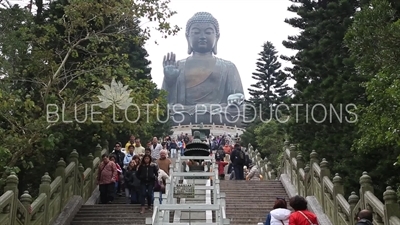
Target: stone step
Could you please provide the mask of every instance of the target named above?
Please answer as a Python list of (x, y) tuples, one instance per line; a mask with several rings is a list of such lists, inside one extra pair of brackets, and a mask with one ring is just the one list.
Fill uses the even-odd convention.
[(140, 208), (140, 205), (138, 204), (97, 204), (95, 205), (86, 205), (82, 206), (80, 210), (105, 210), (108, 208), (112, 210), (113, 209), (128, 209), (126, 210), (132, 209), (136, 209)]
[[(107, 222), (89, 221), (78, 221), (74, 222), (74, 221), (69, 224), (71, 225), (109, 225), (110, 223), (111, 222)], [(145, 221), (131, 221), (128, 223), (123, 223), (119, 222), (118, 225), (141, 225), (145, 224)], [(114, 221), (110, 224), (115, 224), (115, 221)]]
[(102, 211), (100, 215), (99, 214), (99, 212), (93, 211), (79, 211), (76, 215), (77, 217), (86, 216), (90, 217), (92, 215), (101, 216), (107, 217), (110, 216), (114, 215), (115, 217), (115, 212), (122, 212), (132, 214), (140, 214), (140, 209), (138, 208), (137, 210), (133, 210), (127, 211), (128, 212), (122, 210), (118, 210)]
[(232, 191), (241, 191), (258, 190), (281, 190), (285, 188), (281, 187), (259, 187), (261, 188), (254, 187), (248, 186), (250, 187), (238, 187), (234, 188), (230, 187), (219, 187), (223, 190)]
[(254, 180), (227, 180), (223, 181), (220, 181), (220, 184), (225, 184), (234, 183), (239, 185), (242, 184), (253, 184), (257, 185), (262, 184), (280, 184), (282, 183), (278, 180), (270, 180), (266, 181), (264, 180), (260, 181)]
[(285, 188), (281, 187), (263, 187), (259, 188), (253, 187), (249, 186), (251, 187), (246, 187), (244, 188), (240, 187), (232, 188), (224, 187), (220, 187), (221, 190), (230, 191), (241, 191), (241, 192), (253, 190), (256, 191), (256, 190), (263, 191), (267, 190), (271, 191), (276, 190), (281, 190)]
[(230, 220), (232, 225), (255, 225), (260, 222), (265, 222), (266, 216), (272, 208), (277, 197), (282, 198), (289, 199), (285, 190), (280, 181), (225, 181), (220, 183), (221, 191), (226, 194), (226, 215)]
[(114, 216), (104, 216), (100, 214), (99, 214), (96, 216), (79, 216), (77, 215), (74, 219), (74, 221), (95, 221), (114, 220), (125, 221), (136, 220), (140, 219), (145, 220), (146, 217), (151, 216), (151, 213), (147, 214), (149, 215), (143, 214), (134, 214), (130, 215), (126, 214), (118, 214), (118, 212), (115, 212)]
[(262, 216), (264, 217), (251, 217), (239, 218), (239, 217), (232, 219), (230, 219), (232, 225), (233, 224), (248, 224), (255, 225), (260, 222), (265, 222), (266, 218), (266, 216)]
[[(273, 198), (279, 197), (283, 197), (287, 196), (286, 192), (283, 190), (278, 190), (274, 191), (268, 190), (259, 190), (257, 193), (257, 196)], [(252, 192), (256, 193), (252, 190), (244, 191), (235, 191), (237, 192), (231, 191), (227, 191), (223, 189), (221, 189), (221, 192), (223, 192), (227, 195), (225, 196), (244, 197), (255, 197), (255, 195), (251, 194)]]

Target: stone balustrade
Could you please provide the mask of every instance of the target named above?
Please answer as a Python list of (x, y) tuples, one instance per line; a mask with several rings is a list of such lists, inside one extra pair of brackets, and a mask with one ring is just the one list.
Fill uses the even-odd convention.
[(182, 125), (174, 126), (172, 127), (173, 133), (173, 135), (179, 135), (182, 133), (187, 133), (191, 134), (192, 133), (192, 129), (200, 129), (198, 128), (205, 129), (210, 129), (210, 133), (211, 133), (215, 136), (219, 135), (223, 135), (224, 133), (234, 135), (238, 134), (239, 135), (244, 134), (242, 133), (246, 130), (245, 129), (237, 127), (238, 126), (217, 125), (213, 124), (191, 124), (187, 125)]
[[(345, 197), (344, 188), (342, 183), (342, 179), (337, 173), (331, 177), (331, 172), (328, 167), (328, 163), (325, 159), (319, 160), (317, 152), (313, 150), (310, 154), (310, 162), (304, 162), (302, 154), (297, 153), (295, 146), (286, 141), (283, 150), (283, 158), (278, 172), (272, 165), (268, 158), (262, 159), (258, 150), (254, 150), (252, 146), (248, 146), (250, 157), (259, 168), (262, 175), (265, 179), (271, 180), (280, 179), (288, 192), (289, 196), (298, 194), (307, 197), (312, 197), (322, 210), (331, 224), (340, 225), (356, 225), (355, 219), (358, 212), (363, 209), (368, 209), (373, 211), (374, 219), (374, 224), (381, 225), (400, 225), (400, 207), (397, 198), (396, 192), (389, 185), (383, 195), (384, 202), (382, 203), (374, 194), (373, 181), (366, 171), (363, 173), (359, 180), (360, 186), (358, 195), (354, 190), (346, 201)], [(319, 223), (323, 225), (328, 223)]]
[[(84, 202), (90, 197), (97, 186), (97, 182), (98, 166), (100, 162), (101, 155), (107, 152), (107, 149), (103, 149), (98, 145), (95, 151), (95, 155), (89, 154), (84, 160), (80, 160), (80, 156), (76, 150), (71, 151), (67, 164), (62, 157), (57, 164), (53, 180), (48, 173), (45, 173), (41, 180), (38, 197), (33, 200), (32, 196), (26, 191), (19, 197), (18, 185), (19, 181), (15, 173), (11, 173), (6, 180), (6, 185), (4, 189), (4, 194), (0, 196), (0, 225), (46, 225), (54, 223), (69, 201), (75, 196), (81, 196)], [(104, 146), (109, 146), (106, 142)]]

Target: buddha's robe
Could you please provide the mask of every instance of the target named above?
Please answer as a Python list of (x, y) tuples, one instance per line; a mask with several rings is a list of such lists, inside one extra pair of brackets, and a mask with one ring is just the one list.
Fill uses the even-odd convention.
[(162, 88), (168, 92), (168, 104), (181, 104), (187, 106), (192, 106), (198, 104), (227, 104), (227, 99), (229, 95), (237, 93), (244, 93), (242, 83), (237, 68), (232, 62), (218, 58), (216, 58), (216, 62), (214, 68), (210, 74), (199, 79), (201, 81), (193, 85), (188, 85), (186, 81), (188, 75), (185, 71), (186, 59), (178, 61), (178, 66), (180, 70), (180, 74), (175, 81), (171, 80), (165, 80), (169, 78), (164, 77)]

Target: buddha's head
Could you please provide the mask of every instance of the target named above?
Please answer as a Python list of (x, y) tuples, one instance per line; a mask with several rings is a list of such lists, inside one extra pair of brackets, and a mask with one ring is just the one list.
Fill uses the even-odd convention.
[(186, 27), (186, 36), (188, 44), (188, 54), (191, 54), (193, 52), (203, 53), (207, 53), (211, 52), (217, 55), (217, 43), (219, 39), (220, 35), (219, 24), (217, 20), (209, 13), (205, 12), (197, 12), (193, 17), (188, 20)]

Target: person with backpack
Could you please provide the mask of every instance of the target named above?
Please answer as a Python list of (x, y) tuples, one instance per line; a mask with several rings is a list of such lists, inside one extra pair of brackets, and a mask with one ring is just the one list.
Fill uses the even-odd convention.
[(216, 151), (215, 156), (215, 160), (218, 161), (223, 161), (225, 157), (225, 153), (222, 147), (222, 146)]
[(235, 174), (235, 180), (244, 180), (244, 172), (243, 168), (246, 163), (246, 159), (245, 154), (241, 149), (241, 147), (239, 144), (235, 144), (234, 146), (234, 150), (232, 152), (230, 156), (230, 159), (233, 165), (233, 169)]

